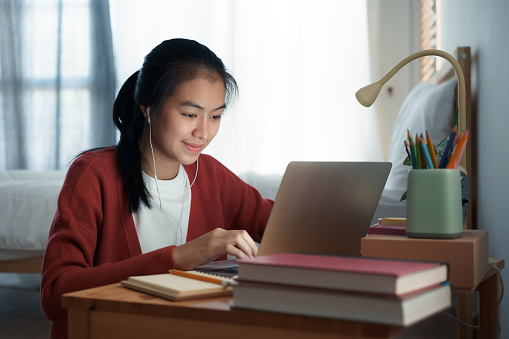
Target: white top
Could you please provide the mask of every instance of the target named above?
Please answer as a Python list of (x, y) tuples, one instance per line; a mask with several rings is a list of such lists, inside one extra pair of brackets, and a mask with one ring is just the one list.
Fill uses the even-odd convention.
[(189, 180), (184, 167), (181, 165), (177, 176), (171, 180), (157, 180), (157, 187), (156, 180), (143, 172), (143, 179), (151, 197), (150, 201), (153, 209), (148, 209), (145, 205), (141, 204), (138, 213), (133, 213), (133, 217), (137, 232), (142, 252), (145, 253), (172, 245), (180, 245), (186, 242), (191, 202), (191, 192)]

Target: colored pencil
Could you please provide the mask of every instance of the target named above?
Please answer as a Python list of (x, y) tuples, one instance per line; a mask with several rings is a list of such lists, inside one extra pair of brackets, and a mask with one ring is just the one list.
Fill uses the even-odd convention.
[(406, 140), (404, 140), (405, 150), (410, 161), (412, 161), (412, 159), (410, 151), (410, 147)]
[(427, 145), (428, 149), (433, 165), (435, 169), (438, 169), (438, 163), (436, 157), (436, 155), (433, 143), (432, 144), (432, 140), (428, 131), (426, 131)]
[(443, 152), (441, 160), (439, 164), (439, 168), (444, 168), (447, 166), (449, 154), (450, 153), (452, 152), (452, 148), (457, 129), (456, 125), (452, 131), (450, 135), (446, 144), (446, 146)]
[(460, 160), (462, 156), (468, 139), (469, 131), (467, 130), (460, 138), (458, 142), (458, 144), (453, 153), (446, 167), (448, 169), (454, 169), (458, 167), (459, 163)]
[(420, 139), (422, 151), (422, 153), (424, 156), (427, 163), (427, 168), (432, 169), (434, 169), (435, 168), (427, 148), (423, 137), (421, 135)]
[(415, 149), (416, 159), (417, 169), (422, 169), (422, 162), (421, 155), (419, 138), (417, 134), (416, 133), (415, 144)]
[(412, 168), (415, 169), (417, 168), (416, 156), (415, 152), (415, 148), (412, 137), (409, 131), (407, 130), (410, 147), (411, 156)]

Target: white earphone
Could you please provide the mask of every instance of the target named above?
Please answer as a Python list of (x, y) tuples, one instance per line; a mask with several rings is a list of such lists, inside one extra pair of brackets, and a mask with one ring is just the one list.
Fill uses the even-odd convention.
[(148, 107), (147, 110), (147, 118), (149, 125), (151, 124), (150, 113), (150, 111)]

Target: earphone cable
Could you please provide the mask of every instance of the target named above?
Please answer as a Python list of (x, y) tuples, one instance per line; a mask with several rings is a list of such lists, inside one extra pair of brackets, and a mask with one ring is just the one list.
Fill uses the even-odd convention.
[[(170, 213), (163, 208), (159, 189), (157, 179), (157, 172), (155, 158), (151, 139), (151, 125), (149, 122), (149, 140), (154, 168), (153, 173), (154, 171), (154, 178), (156, 186), (160, 208), (161, 210), (171, 217), (172, 220), (176, 223), (179, 228), (180, 239), (180, 243), (183, 244), (183, 232), (181, 224), (182, 218), (184, 201), (182, 199), (181, 204), (181, 210), (179, 219), (178, 223), (177, 221)], [(197, 176), (197, 171), (196, 174)], [(196, 180), (196, 175), (195, 178)], [(194, 185), (194, 180), (193, 183)]]

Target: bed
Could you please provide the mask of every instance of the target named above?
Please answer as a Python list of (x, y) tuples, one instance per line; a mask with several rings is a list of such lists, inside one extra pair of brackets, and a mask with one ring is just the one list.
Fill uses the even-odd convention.
[[(57, 198), (65, 176), (65, 171), (0, 171), (0, 272), (21, 273), (40, 273), (43, 255), (49, 230), (56, 208)], [(419, 84), (409, 93), (402, 106), (395, 124), (389, 151), (389, 159), (394, 165), (371, 224), (381, 217), (406, 216), (406, 203), (399, 199), (406, 190), (406, 180), (409, 167), (402, 164), (406, 155), (403, 145), (407, 129), (418, 133), (429, 130), (434, 141), (443, 139), (452, 130), (452, 114), (455, 105), (456, 83), (454, 70), (446, 63), (441, 71), (435, 74), (429, 82)], [(466, 117), (460, 117), (460, 130), (470, 129), (470, 135), (462, 165), (468, 174), (469, 188), (467, 228), (476, 228), (475, 222), (477, 174), (476, 141), (476, 123), (471, 108), (470, 74), (471, 58), (469, 47), (459, 47), (455, 53), (465, 75), (467, 98)], [(254, 173), (245, 173), (240, 175), (245, 181), (253, 185), (267, 198), (274, 198), (282, 176), (264, 176)]]

